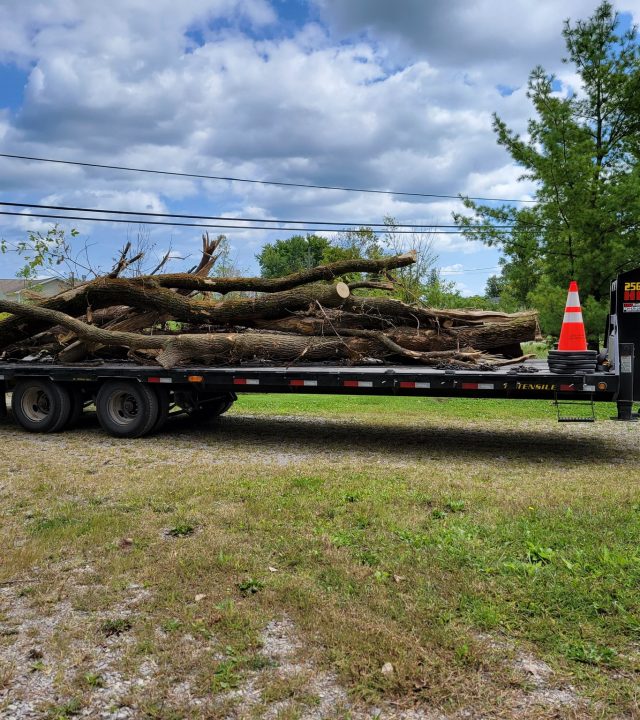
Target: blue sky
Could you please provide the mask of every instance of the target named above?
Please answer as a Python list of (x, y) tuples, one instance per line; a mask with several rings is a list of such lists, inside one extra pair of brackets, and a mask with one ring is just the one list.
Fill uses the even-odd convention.
[[(519, 171), (493, 140), (490, 114), (496, 110), (513, 128), (524, 132), (531, 109), (525, 94), (528, 71), (537, 63), (556, 73), (564, 90), (576, 80), (562, 63), (562, 20), (589, 16), (596, 4), (590, 0), (543, 1), (533, 4), (525, 0), (395, 0), (210, 0), (157, 1), (148, 5), (120, 0), (101, 5), (75, 0), (23, 3), (0, 0), (0, 152), (160, 169), (291, 182), (526, 199), (534, 188), (518, 181)], [(425, 226), (450, 222), (457, 202), (183, 179), (67, 167), (0, 159), (0, 200), (132, 210), (379, 223), (385, 215)], [(499, 263), (497, 252), (453, 235), (432, 235), (431, 240), (445, 274), (467, 294), (480, 291)], [(90, 244), (92, 266), (107, 267), (127, 237), (136, 237), (140, 227), (75, 222), (80, 234), (73, 245)], [(171, 245), (177, 256), (175, 270), (193, 263), (200, 242), (197, 228), (150, 228), (157, 255)], [(228, 233), (239, 270), (256, 272), (255, 255), (264, 243), (291, 232), (242, 231)], [(50, 222), (24, 216), (0, 218), (0, 233), (11, 245), (33, 230), (46, 231)], [(10, 252), (0, 258), (0, 276), (12, 277), (21, 262)], [(640, 0), (627, 0), (625, 22), (637, 17)]]

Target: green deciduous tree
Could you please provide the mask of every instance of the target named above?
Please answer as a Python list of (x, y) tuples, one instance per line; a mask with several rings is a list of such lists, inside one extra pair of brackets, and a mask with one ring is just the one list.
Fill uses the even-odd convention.
[(309, 234), (305, 235), (295, 235), (287, 239), (280, 239), (265, 245), (256, 257), (260, 266), (262, 276), (269, 278), (278, 277), (305, 269), (313, 267), (325, 262), (351, 256), (332, 245), (328, 239), (317, 235)]
[[(529, 74), (528, 95), (536, 112), (524, 137), (516, 134), (495, 114), (493, 124), (498, 141), (524, 171), (521, 178), (536, 181), (535, 204), (520, 207), (504, 204), (496, 207), (464, 200), (472, 214), (455, 214), (467, 237), (502, 249), (503, 281), (510, 294), (524, 304), (543, 295), (561, 297), (570, 279), (577, 280), (594, 313), (600, 315), (608, 294), (609, 281), (621, 265), (640, 261), (640, 170), (637, 162), (640, 154), (640, 52), (635, 28), (621, 32), (620, 21), (610, 2), (602, 2), (587, 21), (565, 22), (563, 31), (568, 55), (563, 61), (573, 66), (580, 86), (563, 90), (555, 77), (538, 66)], [(500, 225), (512, 226), (507, 233)]]
[[(68, 262), (70, 255), (70, 245), (65, 235), (65, 231), (56, 224), (45, 233), (38, 231), (29, 232), (27, 240), (21, 240), (14, 243), (9, 243), (5, 239), (0, 240), (0, 253), (5, 254), (9, 252), (14, 252), (24, 260), (24, 265), (16, 272), (17, 277), (32, 281), (44, 274), (53, 274), (64, 277), (59, 271), (60, 266)], [(79, 232), (72, 228), (68, 234), (73, 238), (77, 237)]]

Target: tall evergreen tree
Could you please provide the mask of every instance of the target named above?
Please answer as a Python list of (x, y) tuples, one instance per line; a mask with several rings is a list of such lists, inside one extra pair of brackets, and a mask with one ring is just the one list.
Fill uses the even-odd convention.
[[(593, 310), (604, 307), (610, 279), (621, 265), (640, 261), (640, 53), (635, 27), (622, 32), (618, 15), (607, 0), (603, 1), (587, 21), (565, 22), (563, 32), (568, 56), (562, 60), (574, 67), (581, 86), (560, 93), (557, 79), (538, 66), (529, 75), (528, 94), (537, 115), (529, 121), (527, 136), (521, 137), (494, 114), (493, 127), (498, 141), (524, 171), (521, 178), (536, 181), (535, 204), (522, 207), (508, 205), (492, 206), (464, 200), (472, 214), (454, 214), (455, 220), (462, 225), (467, 237), (502, 249), (503, 278), (511, 294), (524, 304), (553, 289), (566, 288), (569, 279), (576, 278)], [(512, 225), (509, 233), (497, 226)]]

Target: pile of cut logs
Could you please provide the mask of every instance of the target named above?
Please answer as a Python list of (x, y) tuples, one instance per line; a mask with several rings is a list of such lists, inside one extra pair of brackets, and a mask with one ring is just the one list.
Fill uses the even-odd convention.
[(217, 241), (204, 236), (202, 260), (191, 272), (121, 276), (132, 260), (127, 246), (112, 271), (48, 299), (22, 303), (0, 300), (0, 312), (11, 314), (0, 322), (0, 358), (4, 360), (34, 359), (70, 363), (128, 360), (167, 367), (196, 364), (303, 364), (334, 363), (358, 365), (388, 363), (483, 369), (525, 361), (519, 343), (535, 339), (538, 326), (536, 312), (505, 313), (465, 309), (441, 310), (403, 302), (385, 294), (394, 290), (398, 269), (411, 265), (417, 259), (414, 252), (377, 259), (348, 259), (326, 264), (278, 278), (211, 276)]

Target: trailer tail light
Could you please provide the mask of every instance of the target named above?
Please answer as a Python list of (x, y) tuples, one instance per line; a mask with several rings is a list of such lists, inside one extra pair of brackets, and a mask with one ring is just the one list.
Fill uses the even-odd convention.
[(195, 383), (199, 383), (204, 381), (204, 377), (200, 375), (191, 375), (187, 377), (188, 382)]

